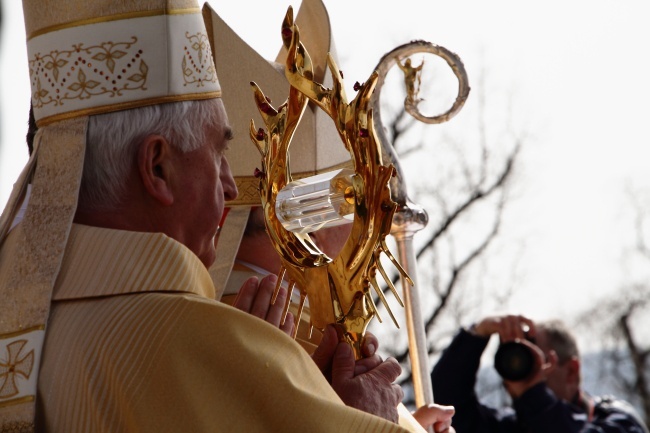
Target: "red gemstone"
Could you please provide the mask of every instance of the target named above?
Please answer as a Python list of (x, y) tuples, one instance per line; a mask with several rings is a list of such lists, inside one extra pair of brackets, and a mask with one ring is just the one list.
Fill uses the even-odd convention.
[(260, 110), (264, 113), (268, 115), (272, 115), (274, 110), (272, 108), (267, 102), (260, 104)]
[(367, 137), (369, 136), (369, 132), (368, 129), (360, 128), (359, 132), (359, 136), (362, 137)]
[(282, 35), (284, 39), (288, 39), (292, 37), (292, 33), (293, 33), (291, 29), (287, 27), (286, 27), (282, 29)]
[(256, 139), (261, 141), (262, 140), (264, 139), (265, 135), (264, 129), (263, 128), (259, 128), (257, 133), (256, 135)]
[(260, 170), (257, 168), (255, 168), (254, 172), (254, 176), (257, 178), (261, 178), (265, 176), (265, 173)]
[(354, 91), (358, 91), (361, 87), (361, 85), (358, 81), (356, 82), (355, 82), (353, 87)]

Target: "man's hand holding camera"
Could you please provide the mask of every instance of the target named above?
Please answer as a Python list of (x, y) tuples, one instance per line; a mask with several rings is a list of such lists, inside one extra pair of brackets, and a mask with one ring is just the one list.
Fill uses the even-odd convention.
[(504, 379), (504, 386), (513, 399), (517, 399), (530, 388), (539, 383), (546, 381), (547, 375), (557, 366), (558, 358), (554, 350), (549, 350), (546, 354), (536, 343), (536, 329), (533, 321), (521, 315), (509, 315), (487, 317), (473, 326), (470, 331), (475, 335), (487, 338), (494, 334), (499, 334), (501, 345), (495, 357), (495, 366)]
[(555, 351), (551, 351), (546, 355), (538, 346), (527, 340), (517, 340), (517, 342), (527, 347), (533, 355), (534, 361), (534, 365), (530, 374), (523, 379), (519, 380), (504, 380), (504, 386), (513, 399), (517, 399), (529, 389), (538, 383), (545, 382), (548, 374), (556, 367), (558, 360)]

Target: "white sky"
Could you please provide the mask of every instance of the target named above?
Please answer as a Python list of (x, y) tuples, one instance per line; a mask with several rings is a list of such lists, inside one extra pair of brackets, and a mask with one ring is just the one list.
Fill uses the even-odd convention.
[[(457, 1), (401, 0), (397, 2), (379, 0), (325, 1), (331, 16), (340, 62), (348, 85), (366, 78), (381, 56), (392, 48), (413, 39), (424, 39), (444, 46), (462, 56), (474, 88), (468, 105), (477, 91), (477, 78), (484, 69), (494, 87), (511, 91), (520, 125), (536, 137), (525, 153), (520, 198), (509, 216), (511, 235), (525, 238), (527, 247), (520, 264), (526, 275), (520, 284), (520, 309), (535, 317), (560, 315), (602, 293), (612, 293), (622, 277), (618, 261), (623, 240), (618, 221), (625, 203), (624, 194), (626, 183), (649, 185), (650, 129), (648, 125), (650, 93), (649, 4), (646, 0), (550, 0), (535, 3), (518, 0), (477, 0)], [(29, 96), (22, 16), (18, 0), (3, 1), (5, 16), (0, 55), (1, 140), (0, 157), (0, 203), (4, 203), (28, 153), (24, 142)], [(212, 6), (264, 57), (274, 57), (280, 44), (276, 33), (289, 0), (211, 1)], [(546, 300), (561, 299), (561, 305)], [(451, 122), (463, 121), (460, 116)]]

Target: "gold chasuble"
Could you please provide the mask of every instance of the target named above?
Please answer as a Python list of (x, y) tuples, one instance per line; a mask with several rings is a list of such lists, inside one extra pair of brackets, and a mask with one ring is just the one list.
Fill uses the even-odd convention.
[(43, 417), (37, 422), (51, 432), (346, 432), (407, 432), (398, 425), (344, 405), (304, 350), (289, 337), (268, 323), (214, 300), (214, 288), (207, 270), (193, 253), (181, 244), (162, 234), (132, 232), (73, 225), (60, 273), (55, 286), (39, 381), (38, 398)]

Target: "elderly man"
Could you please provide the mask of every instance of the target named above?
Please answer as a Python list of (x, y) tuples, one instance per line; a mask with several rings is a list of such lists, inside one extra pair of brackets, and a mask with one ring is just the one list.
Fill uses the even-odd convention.
[[(402, 391), (393, 382), (400, 370), (395, 362), (384, 362), (355, 377), (353, 353), (345, 343), (322, 349), (332, 355), (331, 386), (300, 346), (274, 327), (214, 300), (215, 290), (207, 270), (216, 257), (215, 237), (225, 202), (238, 196), (225, 153), (231, 133), (200, 12), (193, 1), (73, 2), (24, 1), (35, 118), (39, 126), (31, 159), (18, 182), (0, 221), (0, 289), (3, 301), (0, 323), (0, 351), (6, 353), (0, 369), (0, 430), (31, 431), (35, 428), (45, 431), (308, 431), (401, 432), (406, 430), (394, 423)], [(33, 187), (23, 221), (9, 231), (28, 184)], [(344, 405), (342, 401), (354, 400), (370, 414)]]
[[(433, 370), (432, 377), (434, 393), (439, 402), (455, 405), (457, 412), (453, 423), (458, 433), (495, 433), (499, 432), (572, 433), (582, 432), (631, 433), (646, 433), (647, 429), (632, 407), (623, 401), (609, 397), (592, 397), (581, 388), (580, 359), (576, 341), (562, 321), (534, 322), (527, 317), (516, 315), (486, 317), (467, 329), (461, 330), (443, 354)], [(527, 347), (534, 360), (529, 373), (509, 377), (514, 380), (504, 380), (504, 385), (513, 401), (513, 408), (494, 409), (480, 403), (473, 389), (481, 355), (492, 335), (498, 335), (503, 343), (518, 340)]]

